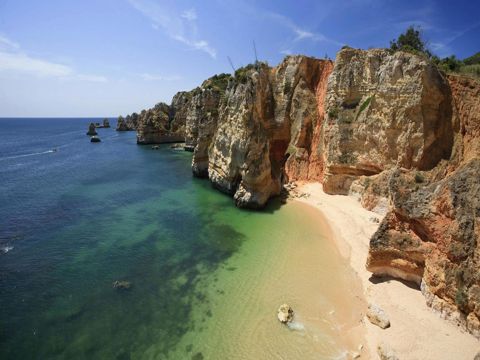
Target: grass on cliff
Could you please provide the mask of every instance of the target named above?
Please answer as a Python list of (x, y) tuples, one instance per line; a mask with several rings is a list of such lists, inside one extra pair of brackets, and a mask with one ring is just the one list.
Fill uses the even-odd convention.
[(226, 89), (229, 81), (232, 77), (230, 74), (225, 73), (221, 73), (221, 74), (214, 75), (214, 76), (208, 79), (203, 82), (202, 87), (207, 89), (211, 89), (218, 92), (225, 92)]
[(235, 80), (236, 80), (240, 83), (245, 84), (247, 81), (252, 71), (255, 70), (257, 71), (261, 69), (261, 68), (268, 67), (268, 63), (260, 61), (256, 61), (255, 63), (251, 63), (245, 66), (240, 68), (235, 71)]

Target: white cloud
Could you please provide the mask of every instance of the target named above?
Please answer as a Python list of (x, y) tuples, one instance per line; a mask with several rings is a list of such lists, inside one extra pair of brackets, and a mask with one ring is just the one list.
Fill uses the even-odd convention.
[(186, 19), (190, 21), (193, 21), (197, 19), (197, 15), (195, 9), (192, 8), (192, 9), (187, 10), (182, 13), (181, 17)]
[(78, 73), (70, 66), (30, 56), (20, 50), (20, 45), (16, 43), (4, 36), (0, 36), (0, 50), (0, 72), (19, 73), (40, 77), (51, 77), (69, 80), (76, 80), (94, 82), (107, 82), (106, 78), (102, 76)]
[(5, 36), (1, 34), (0, 35), (0, 49), (4, 48), (11, 49), (17, 49), (20, 47), (19, 44), (11, 40)]
[(134, 8), (152, 21), (152, 27), (155, 29), (162, 29), (171, 38), (186, 45), (191, 49), (203, 51), (213, 58), (216, 58), (217, 51), (206, 40), (198, 38), (198, 29), (196, 23), (197, 15), (195, 9), (189, 9), (180, 14), (149, 0), (127, 0)]
[(289, 49), (284, 49), (286, 50), (281, 50), (280, 53), (284, 55), (291, 55), (292, 53), (293, 52)]
[(21, 53), (15, 53), (1, 52), (0, 50), (0, 71), (11, 71), (27, 73), (41, 77), (46, 77), (50, 76), (55, 77), (62, 77), (71, 76), (73, 72), (71, 68), (67, 66), (29, 57), (28, 55)]
[(166, 76), (154, 74), (146, 73), (140, 74), (140, 75), (144, 80), (149, 81), (176, 81), (182, 79), (182, 77), (177, 75)]

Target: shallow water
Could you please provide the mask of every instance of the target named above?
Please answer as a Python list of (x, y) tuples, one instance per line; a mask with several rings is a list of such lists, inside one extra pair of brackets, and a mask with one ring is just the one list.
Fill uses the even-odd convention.
[[(170, 149), (167, 145), (156, 151), (147, 146), (136, 146), (134, 132), (119, 133), (111, 129), (98, 129), (102, 143), (92, 144), (85, 134), (90, 119), (0, 119), (0, 337), (0, 358), (5, 359), (87, 358), (92, 359), (321, 359), (340, 358), (350, 343), (344, 336), (346, 327), (357, 319), (357, 307), (349, 299), (354, 278), (330, 241), (314, 210), (297, 203), (281, 207), (274, 201), (263, 213), (236, 210), (231, 199), (213, 190), (207, 181), (192, 178), (190, 170), (191, 154)], [(296, 310), (295, 330), (282, 326), (276, 319), (276, 310), (285, 301)], [(131, 283), (130, 290), (113, 289), (114, 280), (125, 280)]]

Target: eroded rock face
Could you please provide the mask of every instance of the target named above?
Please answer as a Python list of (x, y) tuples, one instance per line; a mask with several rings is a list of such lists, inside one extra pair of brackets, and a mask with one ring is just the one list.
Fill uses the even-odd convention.
[[(441, 161), (433, 170), (423, 172), (394, 168), (375, 177), (382, 177), (383, 183), (372, 179), (375, 188), (368, 197), (375, 203), (375, 194), (388, 197), (391, 204), (391, 208), (371, 240), (367, 268), (375, 274), (385, 274), (415, 282), (420, 285), (428, 305), (440, 312), (442, 316), (454, 321), (476, 336), (480, 338), (480, 252), (479, 248), (480, 230), (480, 125), (480, 83), (471, 79), (455, 76), (448, 76), (451, 94), (451, 122), (454, 142), (450, 159)], [(362, 203), (369, 191), (363, 191)]]
[(326, 60), (321, 60), (303, 56), (288, 56), (275, 70), (274, 80), (275, 116), (275, 124), (277, 128), (274, 135), (275, 142), (287, 142), (285, 171), (288, 181), (303, 180), (321, 180), (323, 172), (322, 131), (324, 116), (324, 101), (327, 85), (327, 79), (333, 69), (333, 62)]
[(299, 179), (312, 179), (319, 178), (322, 172), (322, 158), (319, 149), (323, 111), (323, 103), (317, 103), (326, 89), (326, 80), (333, 66), (333, 62), (300, 56), (287, 57), (277, 68), (270, 68), (264, 64), (244, 69), (231, 81), (225, 93), (225, 99), (220, 108), (218, 122), (209, 156), (208, 176), (215, 186), (226, 193), (233, 194), (237, 205), (242, 207), (259, 208), (264, 206), (269, 198), (279, 194), (283, 182)]
[(270, 196), (280, 193), (280, 177), (272, 178), (272, 166), (270, 160), (269, 126), (273, 121), (273, 102), (272, 89), (270, 81), (270, 68), (264, 64), (257, 69), (253, 68), (246, 71), (244, 80), (236, 79), (225, 92), (225, 103), (220, 110), (220, 117), (218, 126), (213, 139), (209, 157), (208, 175), (210, 180), (216, 188), (226, 193), (234, 195), (235, 203), (241, 207), (259, 208), (264, 206)]
[(116, 131), (135, 131), (138, 125), (138, 119), (139, 117), (137, 113), (132, 113), (134, 114), (128, 115), (124, 118), (123, 116), (119, 116), (117, 120), (117, 124)]
[(192, 167), (193, 174), (198, 177), (208, 177), (209, 155), (209, 149), (217, 129), (221, 101), (224, 96), (229, 82), (232, 78), (229, 74), (220, 74), (212, 77), (203, 82), (201, 86), (193, 91), (192, 99), (189, 108), (186, 123), (186, 145), (193, 150)]
[[(181, 107), (173, 110), (174, 117), (170, 117), (171, 111), (171, 107), (164, 103), (159, 103), (149, 110), (144, 110), (140, 113), (137, 128), (137, 144), (154, 144), (184, 141), (184, 135), (185, 119), (181, 117)], [(174, 99), (180, 99), (177, 101), (184, 101), (183, 99), (185, 95), (184, 93), (178, 93)]]
[(480, 182), (478, 177), (480, 173), (480, 159), (476, 158), (466, 163), (444, 179), (427, 185), (416, 184), (411, 173), (399, 171), (391, 177), (389, 185), (393, 208), (385, 218), (371, 240), (367, 268), (375, 274), (386, 274), (421, 284), (429, 304), (441, 311), (443, 316), (456, 320), (466, 326), (469, 331), (480, 336), (480, 244)]
[(324, 141), (325, 163), (324, 190), (329, 193), (346, 194), (352, 182), (362, 175), (373, 175), (395, 166), (425, 170), (433, 168), (440, 160), (449, 158), (453, 142), (453, 136), (451, 118), (451, 97), (448, 83), (435, 66), (419, 56), (403, 52), (390, 53), (384, 49), (362, 50), (347, 48), (338, 52), (333, 71), (329, 79), (326, 97), (326, 107), (327, 119), (324, 123)]

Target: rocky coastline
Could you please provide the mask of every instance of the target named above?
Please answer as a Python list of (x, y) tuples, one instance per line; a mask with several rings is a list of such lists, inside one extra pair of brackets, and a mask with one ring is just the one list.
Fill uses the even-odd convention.
[(184, 141), (186, 150), (193, 150), (192, 171), (195, 176), (207, 178), (215, 188), (232, 196), (237, 206), (256, 209), (263, 208), (269, 199), (280, 194), (285, 184), (295, 181), (321, 182), (326, 193), (356, 196), (365, 208), (384, 216), (372, 237), (366, 267), (376, 276), (388, 275), (415, 283), (423, 292), (428, 304), (475, 336), (480, 338), (480, 222), (480, 189), (478, 183), (480, 164), (480, 83), (475, 80), (443, 73), (425, 57), (402, 51), (392, 52), (385, 49), (362, 50), (345, 47), (337, 54), (335, 62), (303, 56), (287, 56), (276, 68), (260, 62), (236, 70), (234, 75), (223, 74), (214, 76), (192, 91), (176, 93), (170, 106), (161, 102), (151, 109), (119, 119), (117, 131), (136, 129), (138, 144), (153, 144)]

